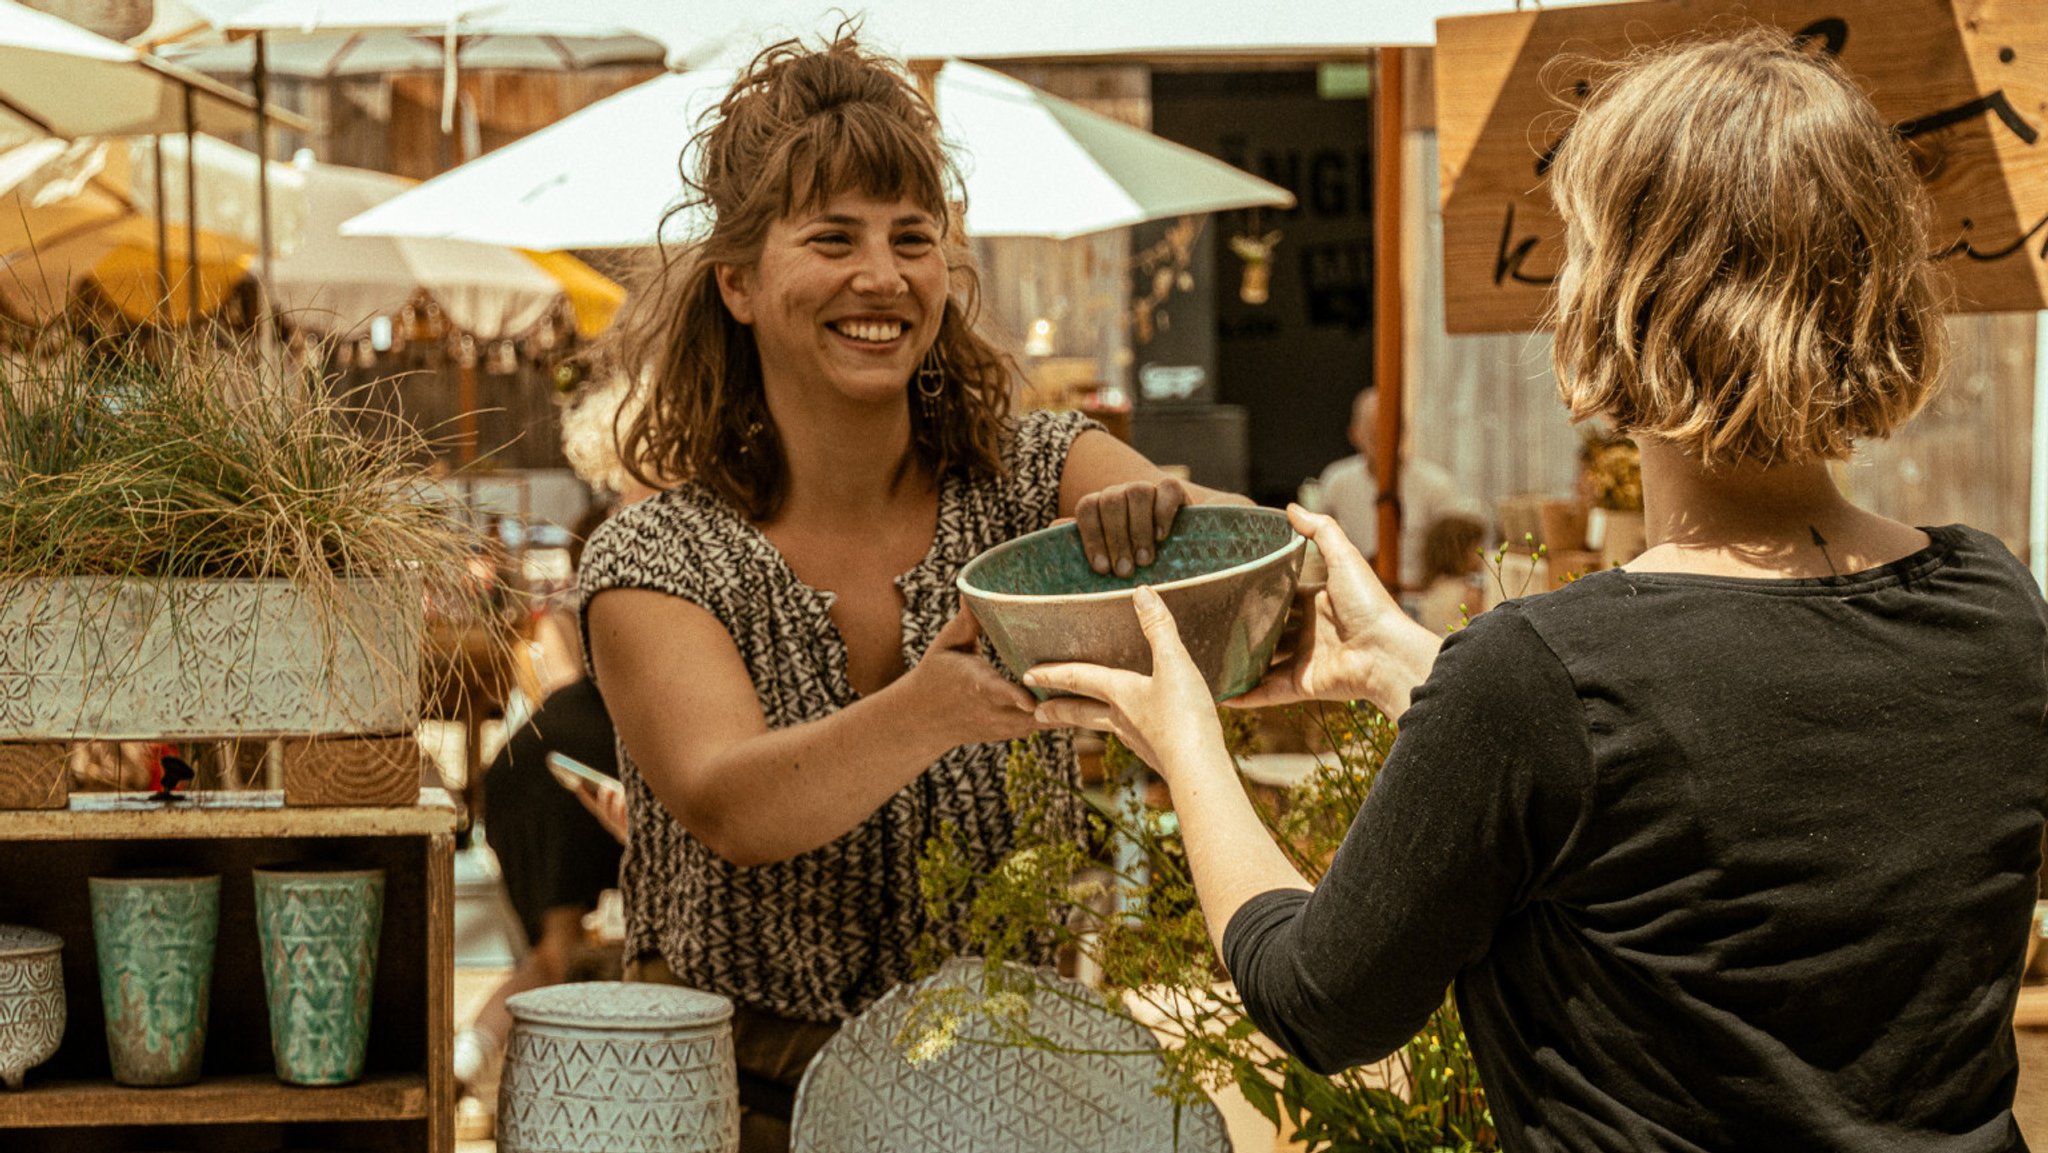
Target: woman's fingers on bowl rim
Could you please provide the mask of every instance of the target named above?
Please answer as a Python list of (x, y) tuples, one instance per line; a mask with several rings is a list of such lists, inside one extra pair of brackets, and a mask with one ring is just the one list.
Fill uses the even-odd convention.
[(1074, 520), (1079, 534), (1085, 559), (1092, 569), (1100, 574), (1107, 574), (1112, 571), (1110, 555), (1105, 540), (1104, 528), (1100, 512), (1101, 500), (1098, 494), (1089, 494), (1077, 504)]
[(1133, 563), (1140, 567), (1150, 565), (1155, 559), (1155, 546), (1159, 538), (1155, 529), (1156, 489), (1148, 485), (1133, 485), (1123, 494), (1129, 543), (1133, 551)]
[(1156, 541), (1163, 542), (1170, 534), (1179, 512), (1188, 502), (1186, 488), (1178, 479), (1168, 476), (1152, 486), (1154, 536)]
[(1111, 490), (1101, 495), (1094, 508), (1100, 520), (1101, 534), (1113, 572), (1120, 576), (1128, 577), (1135, 571), (1134, 552), (1126, 493)]

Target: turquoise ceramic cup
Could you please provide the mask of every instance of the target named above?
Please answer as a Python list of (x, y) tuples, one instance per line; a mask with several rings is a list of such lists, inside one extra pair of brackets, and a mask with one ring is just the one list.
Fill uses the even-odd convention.
[(111, 1070), (116, 1083), (134, 1086), (177, 1086), (199, 1081), (204, 1050), (219, 913), (219, 875), (136, 873), (88, 878), (89, 892)]
[(384, 870), (307, 867), (254, 869), (256, 915), (276, 1074), (283, 1082), (301, 1085), (340, 1085), (354, 1082), (362, 1076), (367, 1049), (385, 889)]

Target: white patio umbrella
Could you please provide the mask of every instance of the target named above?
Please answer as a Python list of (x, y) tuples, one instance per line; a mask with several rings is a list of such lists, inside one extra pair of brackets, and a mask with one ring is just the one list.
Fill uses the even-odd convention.
[[(446, 46), (440, 34), (402, 29), (362, 29), (305, 35), (273, 34), (266, 48), (266, 72), (305, 80), (438, 71), (446, 64)], [(573, 71), (612, 64), (662, 64), (667, 50), (659, 43), (640, 35), (606, 33), (595, 35), (525, 34), (471, 34), (459, 38), (455, 60), (459, 70), (500, 69)], [(248, 76), (255, 67), (253, 38), (219, 44), (166, 45), (164, 54), (186, 68), (213, 75)]]
[[(732, 81), (729, 72), (668, 74), (593, 105), (562, 121), (426, 183), (342, 225), (344, 234), (453, 238), (542, 249), (635, 247), (653, 244), (665, 211), (683, 197), (677, 157)], [(1164, 217), (1259, 205), (1284, 207), (1294, 202), (1288, 191), (1199, 153), (1073, 105), (988, 70), (953, 61), (937, 77), (937, 104), (943, 130), (956, 149), (965, 182), (968, 232), (980, 236), (1070, 237)], [(702, 221), (678, 213), (660, 239), (670, 243), (685, 240)]]
[[(16, 144), (37, 135), (65, 137), (181, 132), (189, 128), (219, 134), (245, 132), (255, 124), (252, 99), (206, 76), (171, 64), (47, 14), (7, 0), (0, 0), (0, 138)], [(191, 117), (188, 122), (186, 103), (189, 92)]]
[(431, 296), (456, 327), (486, 341), (519, 334), (533, 327), (564, 295), (564, 286), (528, 257), (504, 247), (450, 240), (382, 237), (347, 238), (338, 231), (342, 221), (404, 192), (412, 183), (398, 177), (342, 166), (311, 163), (301, 169), (306, 187), (305, 239), (296, 252), (275, 259), (271, 292), (281, 315), (302, 326), (329, 333), (355, 334), (375, 316), (398, 313), (421, 289)]
[[(1517, 0), (1288, 0), (1251, 7), (1240, 0), (1036, 0), (1025, 3), (996, 3), (965, 0), (694, 0), (671, 4), (677, 20), (668, 30), (649, 32), (669, 42), (671, 68), (699, 67), (713, 60), (748, 55), (769, 43), (796, 35), (812, 41), (831, 33), (845, 17), (859, 19), (863, 43), (910, 60), (1094, 59), (1252, 56), (1312, 62), (1358, 56), (1375, 47), (1433, 45), (1435, 21), (1444, 17), (1513, 10)], [(1547, 0), (1551, 4), (1601, 2), (1606, 0)], [(506, 0), (514, 8), (527, 0)]]

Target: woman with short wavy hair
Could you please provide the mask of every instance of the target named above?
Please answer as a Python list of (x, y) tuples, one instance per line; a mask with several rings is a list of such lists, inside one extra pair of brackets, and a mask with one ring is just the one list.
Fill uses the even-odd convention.
[(1588, 99), (1550, 175), (1567, 237), (1555, 341), (1560, 388), (1575, 416), (1604, 418), (1639, 440), (1649, 549), (1623, 567), (1493, 609), (1443, 643), (1405, 620), (1333, 521), (1294, 510), (1330, 563), (1293, 654), (1245, 703), (1366, 698), (1400, 721), (1400, 735), (1330, 872), (1311, 890), (1266, 837), (1246, 801), (1169, 614), (1141, 590), (1138, 611), (1155, 648), (1151, 677), (1075, 664), (1034, 669), (1025, 683), (1085, 694), (1041, 705), (1040, 718), (1115, 731), (1167, 776), (1207, 922), (1251, 1015), (1273, 1039), (1320, 1071), (1376, 1060), (1406, 1041), (1453, 986), (1506, 1150), (2014, 1150), (2026, 1148), (2011, 1114), (2017, 1070), (2012, 1026), (2048, 800), (2048, 610), (2026, 569), (1993, 537), (1961, 525), (1916, 529), (1853, 506), (1828, 472), (1861, 438), (1886, 435), (1923, 404), (1935, 378), (1941, 328), (1918, 183), (1895, 134), (1841, 71), (1777, 31), (1653, 52), (1620, 69)]
[(624, 438), (624, 458), (642, 480), (667, 490), (615, 516), (590, 540), (579, 576), (588, 653), (619, 733), (630, 833), (621, 869), (629, 976), (706, 988), (734, 1000), (744, 1151), (784, 1148), (793, 1093), (808, 1059), (841, 1022), (911, 975), (914, 945), (952, 940), (954, 927), (927, 919), (916, 876), (919, 852), (943, 828), (958, 830), (979, 867), (994, 867), (1015, 841), (1002, 779), (1009, 741), (1033, 740), (1045, 762), (1075, 774), (1070, 740), (1034, 719), (1031, 696), (979, 654), (974, 619), (958, 608), (954, 580), (964, 562), (997, 543), (1073, 516), (1095, 569), (1128, 572), (1151, 563), (1184, 500), (1221, 497), (1174, 480), (1079, 414), (1009, 415), (1013, 366), (975, 327), (975, 282), (932, 109), (901, 69), (842, 35), (820, 50), (790, 42), (767, 49), (742, 73), (701, 135), (689, 186), (713, 221), (707, 236), (673, 254), (638, 298), (624, 365), (646, 402)]

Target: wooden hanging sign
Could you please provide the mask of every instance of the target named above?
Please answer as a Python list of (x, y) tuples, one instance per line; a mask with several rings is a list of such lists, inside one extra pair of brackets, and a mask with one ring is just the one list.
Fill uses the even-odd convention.
[(2022, 311), (2048, 306), (2048, 5), (2038, 0), (1647, 0), (1439, 20), (1435, 67), (1443, 219), (1446, 323), (1450, 332), (1527, 331), (1542, 327), (1561, 253), (1561, 227), (1544, 180), (1548, 154), (1563, 137), (1595, 63), (1667, 40), (1764, 23), (1804, 38), (1811, 50), (1835, 54), (1907, 140), (1932, 196), (1934, 253), (1951, 274), (1958, 311)]

